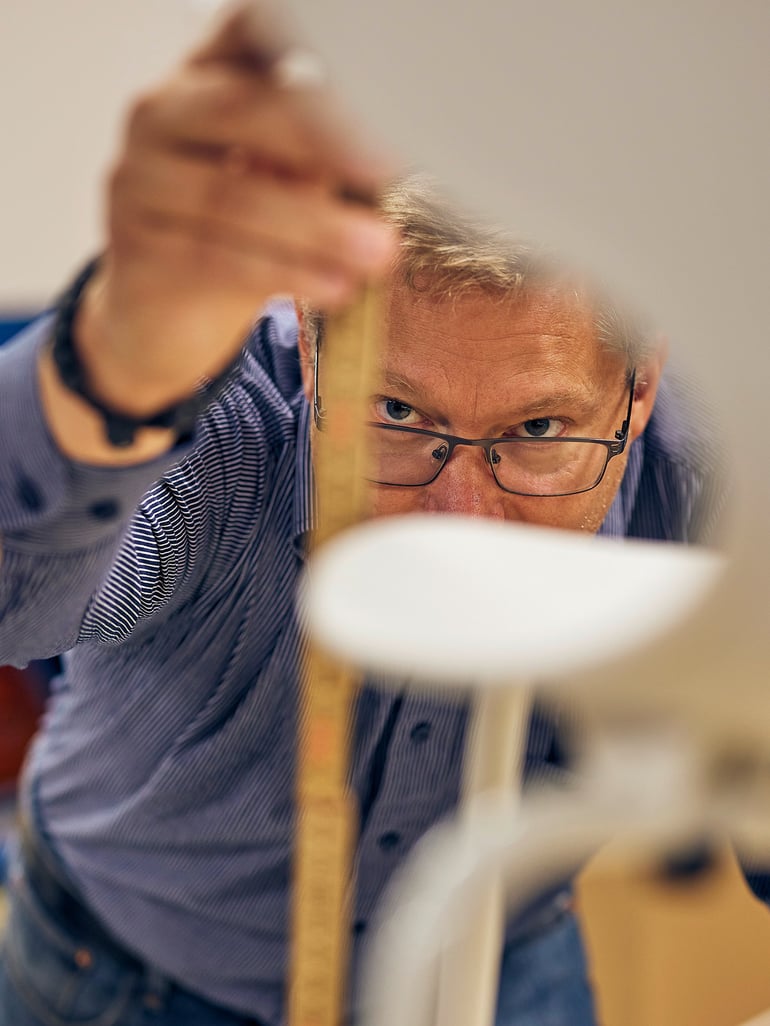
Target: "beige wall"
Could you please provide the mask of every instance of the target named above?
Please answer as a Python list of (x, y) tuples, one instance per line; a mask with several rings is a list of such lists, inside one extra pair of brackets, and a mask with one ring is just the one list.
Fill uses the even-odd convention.
[(117, 139), (120, 112), (131, 93), (163, 72), (175, 54), (182, 51), (196, 35), (206, 14), (205, 0), (3, 0), (0, 15), (0, 245), (0, 310), (20, 309), (46, 302), (67, 278), (74, 266), (98, 246), (100, 213), (99, 192), (103, 171)]

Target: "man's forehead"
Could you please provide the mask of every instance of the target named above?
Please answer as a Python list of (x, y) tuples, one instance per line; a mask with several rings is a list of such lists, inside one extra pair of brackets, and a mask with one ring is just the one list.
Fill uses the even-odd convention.
[(512, 293), (467, 286), (455, 291), (434, 292), (428, 287), (416, 289), (396, 280), (388, 289), (385, 320), (386, 336), (399, 338), (428, 330), (432, 336), (469, 342), (509, 338), (537, 336), (597, 343), (594, 306), (576, 288), (532, 287)]
[[(501, 413), (510, 413), (522, 407), (532, 416), (559, 408), (566, 408), (587, 413), (595, 411), (602, 401), (603, 392), (596, 387), (597, 383), (578, 375), (570, 376), (535, 372), (524, 377), (508, 380), (493, 379), (487, 382), (488, 387), (480, 396), (478, 388), (474, 386), (472, 394), (475, 402), (485, 394), (490, 410), (499, 405)], [(401, 372), (393, 369), (385, 363), (381, 366), (378, 384), (391, 396), (420, 405), (426, 402), (439, 401), (445, 396), (444, 389), (435, 388), (436, 378), (423, 378), (418, 367), (413, 374)], [(470, 405), (472, 392), (468, 391), (463, 396)]]
[(599, 340), (593, 310), (574, 292), (530, 290), (512, 296), (473, 289), (454, 296), (417, 292), (401, 285), (392, 289), (389, 296), (380, 355), (381, 367), (395, 375), (402, 374), (413, 379), (416, 368), (421, 367), (421, 374), (430, 373), (431, 364), (449, 374), (479, 373), (497, 377), (535, 373), (588, 379), (616, 375), (623, 359), (618, 353), (609, 354)]
[(598, 340), (592, 309), (576, 290), (529, 289), (514, 296), (468, 289), (459, 295), (440, 295), (403, 286), (392, 287), (388, 297), (386, 331), (379, 354), (379, 390), (437, 416), (454, 420), (461, 406), (500, 421), (518, 414), (529, 417), (552, 412), (556, 408), (587, 416), (597, 411), (618, 388), (625, 370), (625, 356), (609, 352)]

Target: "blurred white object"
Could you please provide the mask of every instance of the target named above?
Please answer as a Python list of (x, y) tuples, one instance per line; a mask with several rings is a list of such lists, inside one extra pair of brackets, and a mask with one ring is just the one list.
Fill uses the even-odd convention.
[(412, 515), (364, 523), (331, 541), (315, 556), (306, 584), (308, 623), (318, 640), (336, 655), (366, 669), (462, 687), (475, 680), (506, 685), (512, 680), (543, 681), (583, 670), (642, 647), (671, 630), (701, 602), (724, 568), (724, 560), (705, 550), (672, 545), (604, 539), (572, 532), (456, 516)]
[(367, 955), (362, 989), (365, 1026), (399, 1022), (409, 1026), (485, 1026), (494, 1016), (506, 901), (522, 905), (527, 897), (563, 879), (617, 829), (633, 825), (648, 845), (673, 841), (698, 828), (699, 795), (691, 769), (689, 749), (676, 731), (615, 739), (611, 736), (592, 749), (592, 768), (585, 791), (534, 809), (529, 801), (519, 808), (514, 785), (522, 765), (528, 719), (528, 683), (548, 682), (647, 646), (693, 611), (717, 582), (725, 561), (709, 552), (662, 544), (635, 543), (473, 518), (413, 515), (368, 522), (338, 536), (315, 554), (303, 584), (308, 623), (317, 640), (340, 658), (365, 670), (408, 678), (413, 688), (424, 682), (475, 689), (474, 718), (465, 758), (463, 802), (457, 821), (439, 827), (418, 846), (385, 905), (384, 920)]

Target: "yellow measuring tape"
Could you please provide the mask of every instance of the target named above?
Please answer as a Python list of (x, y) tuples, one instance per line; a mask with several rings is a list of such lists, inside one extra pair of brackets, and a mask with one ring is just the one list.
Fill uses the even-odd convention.
[[(357, 830), (357, 804), (347, 788), (353, 706), (358, 682), (353, 672), (335, 662), (311, 643), (303, 674), (297, 783), (298, 820), (295, 842), (291, 961), (289, 991), (289, 1026), (340, 1026), (346, 993), (350, 937), (350, 907), (353, 891), (352, 863)], [(318, 433), (314, 455), (318, 518), (315, 547), (366, 516), (366, 487), (361, 426), (367, 418), (376, 340), (382, 324), (379, 288), (369, 287), (349, 309), (329, 319), (324, 336), (323, 400), (326, 413), (323, 432)]]

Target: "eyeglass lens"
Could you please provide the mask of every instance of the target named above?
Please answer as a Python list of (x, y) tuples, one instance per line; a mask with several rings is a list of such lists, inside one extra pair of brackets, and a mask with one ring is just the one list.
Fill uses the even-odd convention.
[[(495, 442), (490, 449), (490, 461), (497, 481), (504, 489), (521, 494), (547, 496), (583, 490), (593, 487), (603, 474), (609, 455), (607, 447), (600, 442), (585, 441), (512, 439)], [(412, 486), (428, 484), (437, 476), (448, 456), (450, 448), (447, 442), (435, 436), (396, 430), (384, 430), (370, 425), (367, 434), (367, 447), (371, 465), (370, 480), (385, 484)]]

